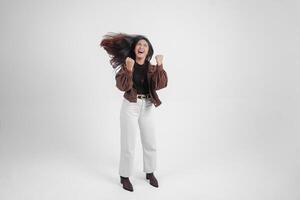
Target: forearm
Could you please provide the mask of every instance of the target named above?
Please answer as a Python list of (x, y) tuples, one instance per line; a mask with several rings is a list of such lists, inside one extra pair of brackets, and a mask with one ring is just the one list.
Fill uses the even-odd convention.
[(156, 66), (156, 70), (152, 76), (152, 81), (154, 85), (154, 89), (157, 90), (161, 89), (166, 87), (168, 83), (168, 77), (167, 73), (163, 68), (163, 64), (161, 63), (162, 64), (157, 64)]
[(132, 71), (127, 70), (126, 67), (122, 67), (115, 77), (116, 81), (116, 86), (119, 90), (123, 91), (127, 91), (131, 89), (133, 85), (133, 81), (132, 78), (133, 74)]

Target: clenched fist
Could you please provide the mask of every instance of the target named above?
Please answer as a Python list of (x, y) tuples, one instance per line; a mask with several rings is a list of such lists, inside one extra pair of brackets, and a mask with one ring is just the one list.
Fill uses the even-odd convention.
[(127, 70), (131, 72), (132, 72), (134, 65), (135, 62), (132, 58), (128, 57), (127, 57), (125, 61)]
[(157, 65), (161, 65), (163, 60), (163, 55), (156, 55), (155, 57)]

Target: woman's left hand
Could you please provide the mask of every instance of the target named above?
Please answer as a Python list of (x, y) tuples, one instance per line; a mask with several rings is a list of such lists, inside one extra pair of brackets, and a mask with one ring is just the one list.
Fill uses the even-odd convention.
[(156, 55), (155, 57), (157, 65), (161, 65), (163, 60), (163, 55)]

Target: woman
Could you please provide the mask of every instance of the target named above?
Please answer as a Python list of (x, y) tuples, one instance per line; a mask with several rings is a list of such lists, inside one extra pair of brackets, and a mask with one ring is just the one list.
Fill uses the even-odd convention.
[(116, 74), (116, 87), (120, 90), (124, 92), (120, 115), (121, 148), (119, 170), (120, 180), (125, 190), (132, 191), (134, 190), (129, 178), (132, 174), (133, 170), (135, 145), (136, 137), (138, 128), (139, 128), (143, 150), (143, 170), (146, 174), (146, 178), (153, 187), (158, 187), (158, 182), (153, 172), (156, 170), (156, 152), (155, 127), (152, 110), (154, 106), (158, 107), (161, 103), (156, 91), (167, 86), (168, 79), (166, 71), (163, 68), (163, 56), (159, 55), (155, 56), (156, 61), (156, 65), (152, 65), (150, 61), (154, 53), (153, 48), (149, 40), (144, 35), (130, 35), (122, 33), (110, 33), (105, 35), (100, 45), (107, 51), (111, 58), (110, 62), (114, 69), (119, 68), (120, 69)]

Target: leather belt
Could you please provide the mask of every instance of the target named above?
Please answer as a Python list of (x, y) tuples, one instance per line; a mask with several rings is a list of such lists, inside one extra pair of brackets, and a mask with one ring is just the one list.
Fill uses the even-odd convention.
[(150, 94), (137, 94), (137, 98), (143, 99), (150, 98)]

